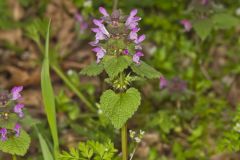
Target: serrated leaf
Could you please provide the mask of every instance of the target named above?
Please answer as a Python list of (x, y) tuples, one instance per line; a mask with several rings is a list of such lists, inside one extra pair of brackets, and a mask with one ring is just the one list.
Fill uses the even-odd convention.
[(202, 19), (198, 20), (193, 23), (193, 27), (195, 30), (197, 34), (201, 39), (201, 40), (205, 40), (206, 38), (210, 33), (213, 28), (213, 23), (211, 19), (205, 18), (207, 19)]
[(131, 60), (130, 62), (129, 57), (125, 56), (115, 57), (116, 56), (111, 56), (109, 59), (108, 57), (104, 60), (103, 64), (104, 62), (104, 67), (106, 71), (109, 76), (109, 77), (114, 78), (116, 76), (125, 69), (131, 64)]
[(10, 137), (5, 141), (0, 141), (0, 150), (6, 153), (12, 154), (13, 155), (17, 155), (21, 156), (25, 155), (29, 147), (30, 143), (30, 138), (28, 134), (23, 130), (21, 130), (20, 135), (19, 137)]
[(159, 76), (162, 74), (155, 69), (149, 65), (142, 61), (141, 60), (141, 64), (140, 65), (134, 64), (131, 65), (131, 68), (133, 71), (134, 72), (140, 76), (143, 77), (150, 79), (157, 78), (161, 77)]
[(235, 26), (239, 24), (240, 20), (239, 22), (239, 19), (229, 14), (225, 13), (221, 13), (213, 15), (212, 19), (214, 24), (217, 28), (223, 29), (227, 29)]
[(139, 107), (141, 101), (141, 97), (139, 92), (138, 90), (134, 88), (130, 88), (124, 93), (122, 93), (116, 94), (114, 91), (110, 90), (105, 91), (101, 97), (100, 101), (100, 105), (102, 110), (106, 117), (108, 117), (115, 128), (119, 129), (120, 128), (125, 124), (128, 119), (132, 117), (134, 113), (138, 108), (138, 105)]
[(104, 68), (102, 64), (98, 64), (95, 62), (91, 64), (83, 69), (80, 73), (80, 74), (90, 76), (96, 76), (100, 74), (103, 70)]

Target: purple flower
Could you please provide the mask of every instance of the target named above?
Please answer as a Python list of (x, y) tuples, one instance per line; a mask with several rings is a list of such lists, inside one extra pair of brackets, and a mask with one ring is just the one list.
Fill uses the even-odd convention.
[(185, 81), (177, 77), (174, 78), (169, 82), (168, 89), (170, 93), (184, 92), (187, 88), (187, 85)]
[(136, 10), (138, 9), (135, 9), (131, 11), (130, 14), (127, 19), (125, 23), (125, 27), (126, 26), (130, 29), (136, 28), (138, 24), (138, 20), (139, 21), (142, 19), (139, 17), (135, 17), (138, 11)]
[(14, 110), (15, 114), (16, 112), (21, 119), (24, 115), (24, 114), (22, 110), (24, 106), (23, 104), (17, 104), (16, 106), (15, 104)]
[(109, 15), (105, 8), (103, 7), (99, 7), (99, 12), (105, 17), (109, 17)]
[(94, 40), (96, 41), (89, 42), (89, 45), (94, 46), (98, 46), (99, 40)]
[(145, 35), (144, 34), (139, 37), (134, 41), (136, 44), (140, 44), (141, 42), (145, 40)]
[(96, 26), (98, 26), (100, 31), (108, 37), (110, 37), (110, 35), (106, 28), (105, 27), (103, 23), (103, 20), (100, 20), (94, 19), (93, 22)]
[(96, 52), (97, 59), (97, 63), (101, 62), (100, 61), (104, 56), (106, 52), (106, 50), (101, 47), (95, 47), (95, 48), (91, 50), (95, 52)]
[(160, 85), (159, 83), (160, 89), (166, 88), (168, 84), (168, 82), (162, 75), (160, 78)]
[(19, 138), (21, 126), (19, 125), (21, 124), (16, 123), (15, 128), (14, 126), (14, 131), (17, 133), (15, 134), (17, 138), (18, 136)]
[(101, 28), (94, 28), (90, 29), (95, 33), (96, 33), (96, 37), (95, 35), (96, 41), (103, 40), (107, 39), (107, 36), (99, 29)]
[(12, 88), (11, 92), (12, 96), (12, 100), (19, 100), (17, 99), (21, 98), (21, 94), (19, 93), (23, 90), (23, 86), (16, 86)]
[(129, 39), (132, 40), (136, 40), (138, 37), (137, 32), (141, 29), (139, 28), (133, 28), (130, 33), (129, 35)]
[(123, 52), (124, 55), (129, 55), (129, 50), (128, 49), (124, 49)]
[(7, 139), (7, 129), (6, 128), (2, 128), (1, 130), (0, 128), (1, 139), (2, 141), (6, 141)]
[(144, 56), (143, 55), (143, 53), (139, 51), (133, 55), (133, 62), (137, 63), (135, 64), (140, 64), (140, 57)]
[(84, 32), (88, 27), (88, 23), (85, 21), (84, 20), (82, 15), (78, 13), (76, 13), (75, 16), (76, 20), (79, 22), (80, 26), (80, 33), (84, 33)]
[(179, 22), (183, 25), (184, 29), (185, 32), (189, 32), (192, 28), (192, 25), (190, 21), (186, 19), (182, 20)]

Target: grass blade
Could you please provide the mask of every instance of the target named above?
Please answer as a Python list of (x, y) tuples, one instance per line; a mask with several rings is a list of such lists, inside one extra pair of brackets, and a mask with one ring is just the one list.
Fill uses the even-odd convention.
[(51, 133), (53, 139), (54, 147), (54, 155), (55, 159), (57, 159), (59, 151), (59, 145), (57, 129), (56, 118), (56, 113), (54, 95), (53, 88), (51, 82), (50, 73), (49, 54), (49, 39), (50, 25), (50, 21), (49, 21), (47, 33), (46, 37), (45, 52), (44, 60), (43, 62), (41, 74), (41, 85), (43, 101), (45, 110), (47, 117), (48, 123), (50, 127)]
[(52, 155), (47, 144), (45, 140), (39, 132), (38, 131), (38, 136), (40, 143), (41, 148), (44, 160), (54, 160)]

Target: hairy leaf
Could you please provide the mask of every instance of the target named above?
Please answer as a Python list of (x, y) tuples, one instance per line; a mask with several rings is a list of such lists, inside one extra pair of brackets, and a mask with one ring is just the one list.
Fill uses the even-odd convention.
[(213, 24), (211, 19), (205, 18), (207, 19), (201, 19), (194, 22), (193, 27), (195, 30), (198, 36), (203, 40), (207, 39), (206, 38), (210, 33), (213, 28)]
[(143, 77), (150, 79), (157, 78), (161, 77), (159, 76), (162, 74), (155, 69), (149, 65), (142, 61), (141, 60), (141, 64), (140, 65), (134, 64), (131, 65), (131, 68), (133, 71), (134, 72), (140, 76)]
[(212, 18), (214, 24), (217, 28), (226, 29), (233, 27), (239, 24), (240, 20), (239, 22), (239, 19), (229, 14), (225, 13), (221, 13), (217, 14), (214, 14), (214, 16)]
[(134, 113), (138, 108), (138, 107), (140, 104), (141, 98), (140, 94), (138, 90), (134, 88), (131, 88), (127, 90), (126, 93), (122, 93), (116, 94), (114, 91), (110, 90), (105, 91), (101, 97), (100, 101), (101, 109), (102, 109), (104, 114), (109, 118), (114, 127), (118, 129), (122, 127), (126, 122), (128, 119), (132, 117)]
[(104, 68), (102, 64), (98, 64), (95, 62), (91, 64), (83, 69), (80, 73), (80, 74), (90, 76), (96, 76), (100, 74), (103, 70)]
[(109, 76), (109, 77), (114, 78), (116, 76), (125, 69), (131, 64), (131, 60), (130, 62), (129, 57), (125, 56), (116, 57), (114, 56), (110, 56), (112, 57), (107, 57), (105, 58), (103, 64), (104, 62), (104, 67), (106, 71)]

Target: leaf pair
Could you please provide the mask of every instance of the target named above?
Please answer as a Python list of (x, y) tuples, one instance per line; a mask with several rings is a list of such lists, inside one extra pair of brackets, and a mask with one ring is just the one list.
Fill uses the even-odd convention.
[(226, 13), (219, 13), (212, 16), (213, 17), (198, 20), (193, 23), (193, 26), (196, 31), (197, 35), (203, 40), (207, 39), (206, 38), (210, 33), (215, 26), (218, 29), (227, 29), (235, 26), (239, 24), (240, 20), (231, 15)]
[(98, 75), (105, 69), (110, 78), (112, 78), (116, 76), (130, 66), (133, 72), (139, 76), (142, 77), (150, 79), (157, 78), (159, 78), (161, 74), (160, 72), (159, 72), (149, 65), (142, 61), (141, 60), (141, 64), (138, 64), (132, 63), (128, 56), (123, 56), (119, 57), (117, 58), (112, 56), (110, 57), (105, 58), (103, 62), (98, 64), (96, 63), (95, 62), (83, 69), (79, 74), (91, 76), (96, 76)]

